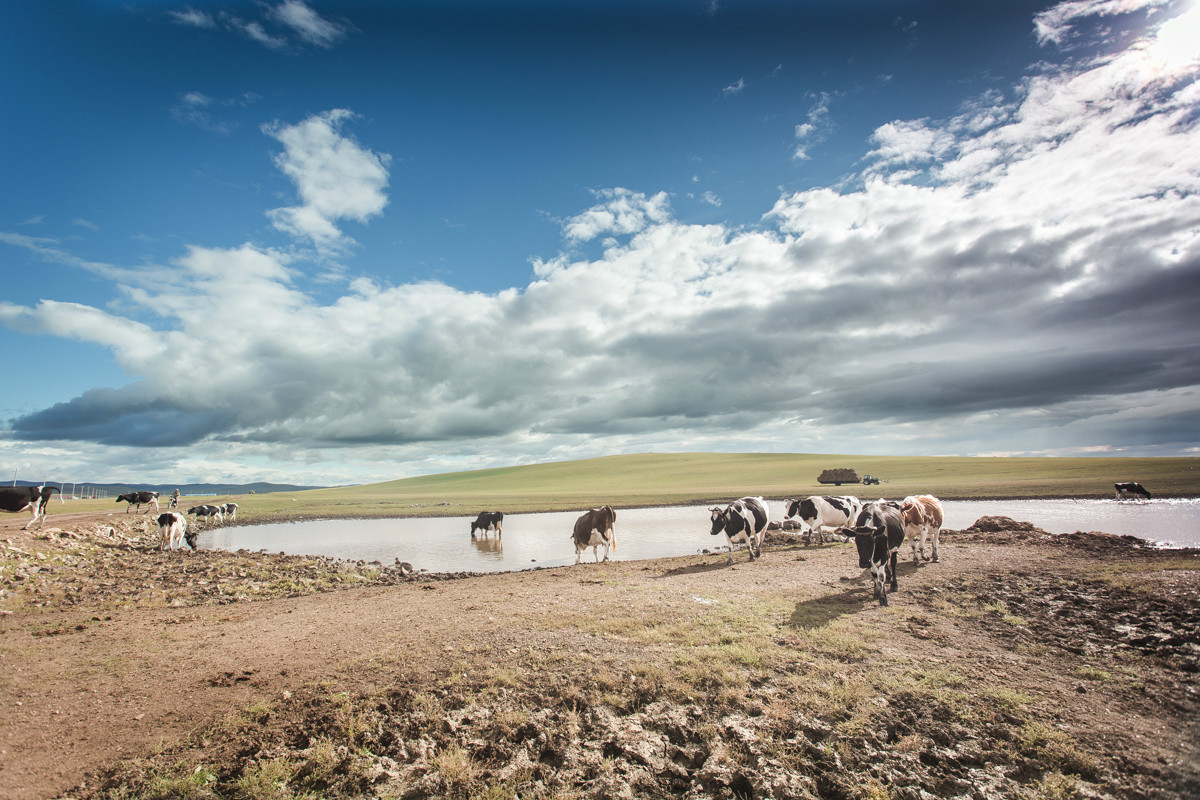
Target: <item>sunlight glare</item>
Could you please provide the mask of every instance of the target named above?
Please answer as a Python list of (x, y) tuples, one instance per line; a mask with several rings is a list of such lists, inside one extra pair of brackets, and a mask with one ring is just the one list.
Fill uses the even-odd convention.
[(1187, 11), (1163, 23), (1158, 29), (1146, 52), (1158, 65), (1163, 74), (1169, 75), (1192, 68), (1200, 59), (1200, 3), (1194, 3)]

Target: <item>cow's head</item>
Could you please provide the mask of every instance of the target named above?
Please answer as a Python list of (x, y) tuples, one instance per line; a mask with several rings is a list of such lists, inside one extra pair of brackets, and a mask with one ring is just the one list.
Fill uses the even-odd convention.
[(723, 510), (719, 508), (711, 508), (712, 528), (710, 532), (713, 536), (724, 532), (728, 521), (728, 510)]
[(865, 569), (871, 567), (881, 539), (886, 552), (886, 530), (867, 526), (857, 526), (853, 528), (847, 529), (853, 532), (859, 559), (859, 567)]
[(193, 550), (198, 550), (197, 544), (198, 532), (189, 528), (185, 528), (184, 537), (187, 544)]

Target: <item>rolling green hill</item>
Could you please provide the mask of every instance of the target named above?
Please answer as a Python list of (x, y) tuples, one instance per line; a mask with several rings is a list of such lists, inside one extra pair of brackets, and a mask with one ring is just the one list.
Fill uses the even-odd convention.
[[(1115, 481), (1137, 480), (1158, 497), (1200, 496), (1200, 458), (1023, 458), (901, 457), (799, 454), (650, 453), (442, 474), (358, 486), (240, 497), (244, 515), (364, 516), (466, 515), (493, 508), (511, 512), (566, 510), (607, 504), (624, 507), (727, 501), (746, 494), (778, 499), (815, 494), (855, 494), (862, 498), (896, 497), (927, 492), (945, 499), (1034, 497), (1112, 498)], [(845, 466), (883, 478), (880, 486), (818, 484), (817, 477), (823, 469)]]

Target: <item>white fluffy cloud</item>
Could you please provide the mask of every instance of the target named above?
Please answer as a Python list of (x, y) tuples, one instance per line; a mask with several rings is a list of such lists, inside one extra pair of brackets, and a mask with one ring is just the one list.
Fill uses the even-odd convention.
[[(1200, 422), (1200, 359), (1193, 336), (1200, 309), (1200, 98), (1195, 51), (1163, 58), (1157, 36), (1174, 34), (1167, 24), (1112, 57), (1032, 76), (1010, 99), (988, 94), (950, 120), (899, 120), (879, 128), (857, 187), (815, 189), (781, 197), (754, 231), (676, 220), (668, 196), (614, 188), (595, 192), (595, 206), (562, 221), (565, 252), (535, 264), (536, 281), (495, 294), (469, 293), (434, 282), (387, 287), (359, 278), (335, 302), (321, 303), (297, 287), (301, 265), (262, 247), (191, 248), (174, 266), (188, 297), (139, 287), (156, 285), (121, 273), (129, 301), (161, 324), (148, 325), (95, 309), (0, 304), (0, 320), (13, 327), (103, 343), (135, 381), (119, 389), (100, 389), (13, 421), (12, 434), (28, 441), (67, 439), (121, 447), (150, 444), (207, 453), (217, 464), (235, 450), (256, 459), (287, 459), (310, 483), (392, 477), (397, 451), (423, 471), (650, 449), (746, 449), (843, 452), (1026, 453), (1130, 452), (1176, 454), (1195, 449)], [(378, 215), (386, 204), (387, 160), (343, 135), (344, 110), (267, 130), (285, 146), (276, 163), (296, 184), (302, 204), (271, 213), (280, 228), (328, 247), (345, 241), (335, 222)], [(187, 364), (195, 379), (183, 382), (162, 363)], [(577, 246), (597, 240), (603, 253), (579, 256)], [(20, 243), (56, 252), (48, 242)]]
[(372, 152), (342, 132), (343, 123), (354, 115), (346, 109), (336, 109), (309, 118), (295, 125), (286, 125), (276, 122), (264, 127), (264, 131), (284, 145), (284, 151), (276, 156), (275, 163), (282, 172), (295, 183), (301, 201), (300, 205), (275, 209), (267, 213), (276, 228), (291, 235), (308, 239), (321, 250), (337, 249), (351, 242), (336, 225), (339, 220), (348, 219), (363, 223), (382, 213), (387, 203), (388, 167), (391, 156)]

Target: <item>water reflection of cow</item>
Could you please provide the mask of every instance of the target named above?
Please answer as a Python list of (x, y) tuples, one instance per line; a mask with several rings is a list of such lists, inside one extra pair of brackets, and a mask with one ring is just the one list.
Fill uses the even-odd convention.
[(471, 542), (475, 549), (481, 553), (498, 555), (502, 555), (503, 551), (503, 546), (502, 539), (498, 537), (494, 538), (483, 537), (481, 538), (473, 538)]
[(485, 539), (488, 531), (495, 530), (498, 540), (502, 535), (502, 526), (504, 514), (498, 511), (485, 511), (479, 513), (475, 521), (471, 523), (471, 538), (476, 540), (476, 530), (483, 531)]

